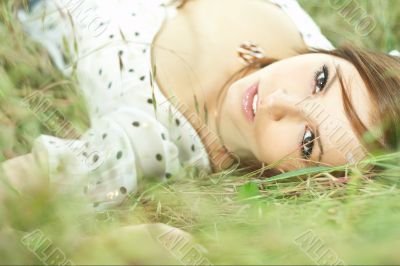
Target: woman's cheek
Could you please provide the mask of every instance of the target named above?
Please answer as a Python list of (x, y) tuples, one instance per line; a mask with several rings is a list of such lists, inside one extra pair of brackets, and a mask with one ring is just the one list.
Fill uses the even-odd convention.
[(266, 163), (271, 163), (276, 155), (276, 147), (274, 147), (274, 133), (272, 128), (267, 123), (271, 121), (258, 121), (258, 123), (255, 130), (255, 134), (254, 143), (252, 143), (255, 157), (259, 160)]
[(259, 123), (259, 124), (255, 131), (255, 141), (253, 145), (254, 154), (259, 160), (269, 164), (274, 163), (283, 159), (292, 166), (295, 164), (297, 166), (301, 162), (299, 153), (300, 139), (303, 127), (300, 123), (296, 123), (281, 121), (277, 122), (273, 121), (264, 121), (264, 123)]

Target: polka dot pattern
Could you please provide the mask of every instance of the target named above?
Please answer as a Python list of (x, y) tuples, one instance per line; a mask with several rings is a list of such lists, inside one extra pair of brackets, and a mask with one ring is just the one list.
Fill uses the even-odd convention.
[[(43, 1), (53, 16), (37, 22), (31, 20), (26, 24), (31, 30), (27, 29), (48, 49), (58, 68), (68, 75), (73, 74), (64, 70), (68, 68), (61, 54), (66, 54), (64, 42), (65, 36), (69, 46), (69, 51), (74, 51), (75, 39), (78, 46), (75, 74), (90, 114), (91, 128), (79, 138), (68, 136), (63, 139), (43, 135), (36, 140), (33, 150), (40, 158), (45, 158), (49, 162), (50, 180), (75, 189), (78, 194), (85, 195), (91, 199), (88, 209), (105, 210), (118, 205), (128, 196), (136, 192), (140, 179), (158, 177), (161, 182), (177, 176), (184, 166), (194, 164), (210, 172), (210, 167), (207, 154), (201, 141), (193, 127), (187, 121), (162, 94), (152, 76), (154, 69), (151, 63), (151, 44), (166, 15), (164, 8), (159, 5), (165, 0), (134, 0), (107, 1), (85, 0), (85, 9), (93, 8), (105, 19), (98, 24), (105, 29), (96, 33), (91, 32), (72, 17), (76, 29), (71, 29), (70, 22), (57, 13), (50, 10), (59, 10), (49, 1)], [(54, 25), (52, 29), (41, 26), (51, 21)]]
[(121, 194), (126, 194), (127, 193), (127, 189), (124, 187), (120, 187), (120, 190)]

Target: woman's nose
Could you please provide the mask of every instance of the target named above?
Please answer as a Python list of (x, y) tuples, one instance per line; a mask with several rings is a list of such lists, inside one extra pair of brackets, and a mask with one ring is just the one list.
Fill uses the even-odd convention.
[(293, 115), (301, 115), (301, 99), (293, 95), (288, 94), (286, 90), (282, 89), (278, 89), (266, 97), (260, 99), (259, 105), (259, 109), (265, 111), (273, 120), (278, 121), (282, 119), (286, 116)]

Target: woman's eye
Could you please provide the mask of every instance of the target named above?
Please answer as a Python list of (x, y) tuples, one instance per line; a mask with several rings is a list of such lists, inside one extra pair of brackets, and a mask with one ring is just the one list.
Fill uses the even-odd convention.
[(322, 91), (326, 85), (327, 81), (328, 81), (329, 75), (328, 67), (325, 65), (324, 65), (321, 70), (317, 71), (315, 75), (315, 89), (314, 93), (318, 93)]
[(315, 135), (314, 134), (308, 126), (306, 126), (306, 129), (302, 140), (301, 147), (302, 157), (305, 159), (310, 159), (311, 155), (313, 151)]

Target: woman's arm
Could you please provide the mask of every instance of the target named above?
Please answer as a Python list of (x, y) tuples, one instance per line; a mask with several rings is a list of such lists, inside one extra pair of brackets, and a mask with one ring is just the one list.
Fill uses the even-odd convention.
[[(73, 263), (84, 264), (105, 263), (105, 259), (110, 264), (126, 264), (134, 262), (141, 264), (159, 264), (170, 265), (185, 264), (195, 258), (195, 262), (203, 262), (208, 260), (201, 254), (202, 249), (194, 241), (193, 237), (188, 233), (176, 228), (163, 224), (147, 224), (127, 226), (109, 232), (89, 237), (79, 237), (75, 243), (74, 251), (71, 257)], [(0, 165), (0, 204), (4, 204), (9, 197), (21, 195), (28, 193), (33, 194), (43, 191), (49, 191), (49, 184), (46, 172), (42, 170), (33, 154), (28, 154), (5, 162)], [(6, 227), (0, 230), (0, 237), (3, 241), (21, 239), (21, 231), (14, 231), (10, 228)], [(98, 256), (100, 251), (103, 256)]]
[(0, 164), (0, 202), (4, 201), (6, 197), (14, 195), (20, 195), (26, 193), (30, 193), (34, 191), (48, 189), (48, 173), (40, 168), (36, 158), (31, 153), (26, 155), (25, 155), (12, 159)]
[(0, 228), (0, 245), (6, 246), (20, 256), (16, 257), (11, 254), (1, 258), (2, 265), (23, 265), (27, 264), (64, 265), (176, 265), (211, 265), (204, 255), (205, 248), (196, 243), (195, 239), (188, 233), (165, 224), (151, 224), (132, 225), (99, 232), (95, 235), (86, 235), (82, 232), (75, 234), (71, 231), (67, 231), (75, 237), (68, 236), (69, 242), (64, 241), (64, 236), (48, 234), (38, 229), (26, 232), (7, 227)]

